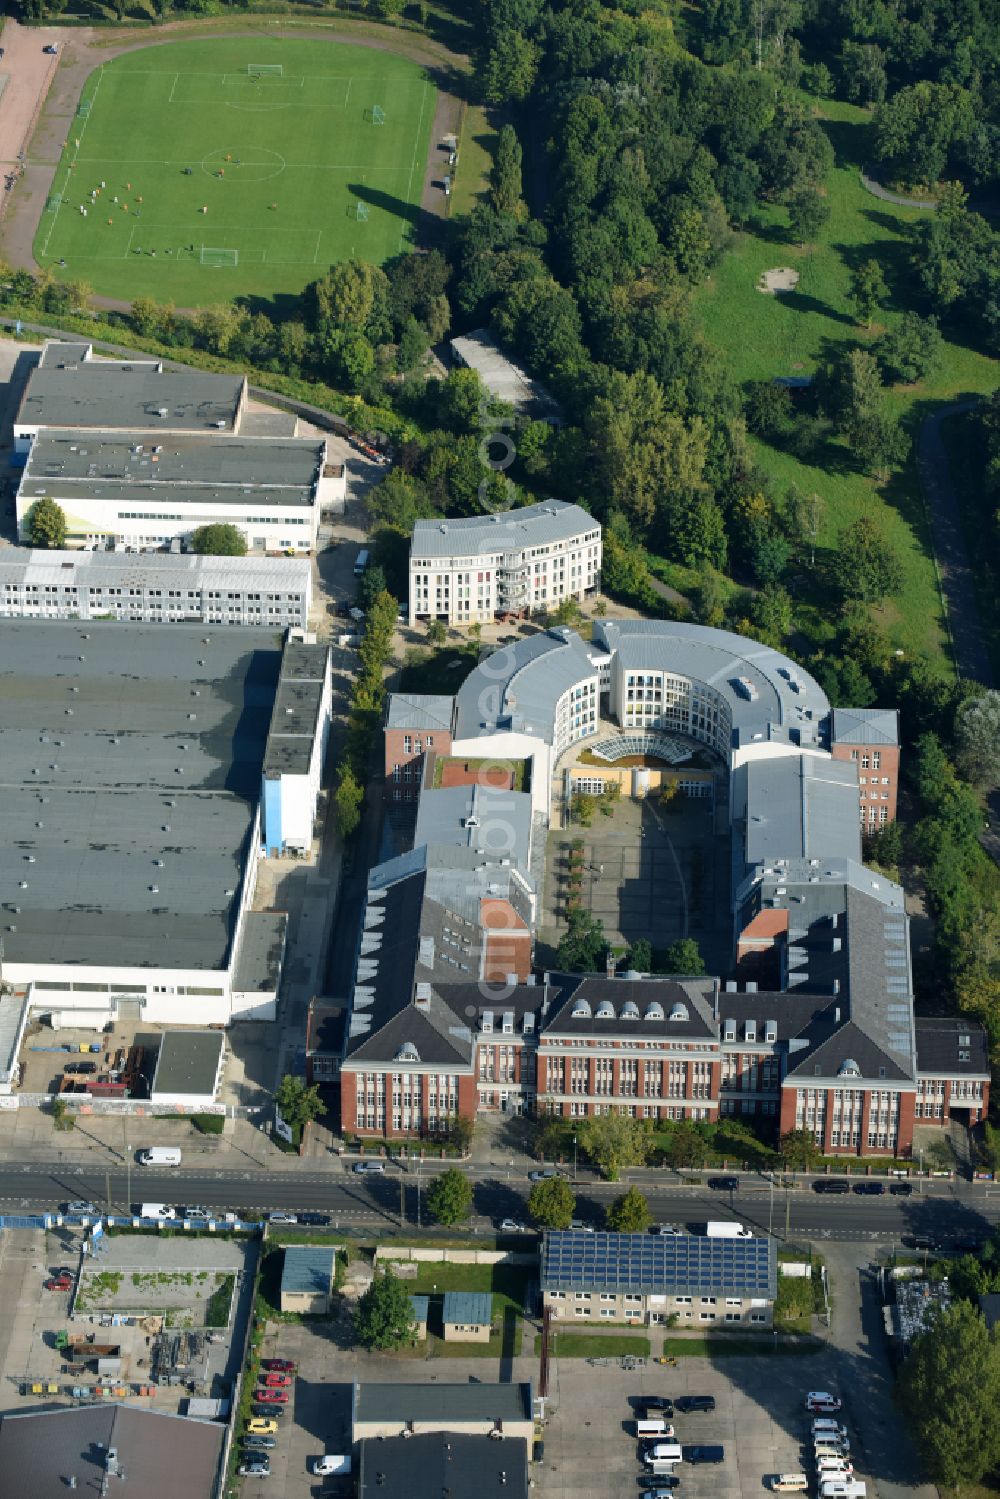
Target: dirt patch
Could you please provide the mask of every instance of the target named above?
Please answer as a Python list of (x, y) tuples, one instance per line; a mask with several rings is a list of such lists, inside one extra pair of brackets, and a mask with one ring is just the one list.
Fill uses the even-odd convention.
[(756, 288), (766, 294), (775, 295), (779, 293), (794, 290), (800, 279), (800, 273), (792, 267), (779, 267), (762, 272)]

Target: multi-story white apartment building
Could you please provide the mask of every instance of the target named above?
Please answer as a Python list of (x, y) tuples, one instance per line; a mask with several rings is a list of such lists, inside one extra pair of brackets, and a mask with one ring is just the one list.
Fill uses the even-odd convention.
[(196, 622), (256, 627), (306, 628), (311, 596), (311, 567), (307, 558), (223, 557), (150, 551), (139, 556), (104, 551), (8, 549), (0, 553), (0, 618), (107, 619), (153, 623)]
[(551, 499), (544, 503), (481, 518), (416, 521), (411, 542), (409, 573), (410, 620), (437, 619), (452, 625), (484, 623), (500, 615), (523, 615), (552, 609), (568, 598), (581, 600), (598, 589), (602, 556), (602, 532), (599, 523), (578, 505)]

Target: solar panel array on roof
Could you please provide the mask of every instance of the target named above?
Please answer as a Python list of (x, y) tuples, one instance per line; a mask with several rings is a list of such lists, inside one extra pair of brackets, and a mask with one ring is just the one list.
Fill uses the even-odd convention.
[(541, 1281), (543, 1291), (552, 1290), (663, 1294), (710, 1294), (714, 1292), (735, 1292), (772, 1299), (776, 1291), (776, 1267), (773, 1241), (766, 1238), (734, 1239), (685, 1236), (662, 1238), (640, 1234), (596, 1233), (559, 1231), (547, 1233), (543, 1249)]

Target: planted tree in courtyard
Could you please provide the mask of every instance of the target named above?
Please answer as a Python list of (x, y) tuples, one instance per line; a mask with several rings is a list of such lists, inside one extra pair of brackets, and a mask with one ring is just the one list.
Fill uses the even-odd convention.
[(67, 528), (65, 514), (59, 505), (50, 497), (46, 496), (35, 502), (30, 508), (26, 516), (28, 539), (33, 547), (48, 549), (62, 549), (65, 545)]
[(276, 1104), (285, 1122), (294, 1129), (301, 1129), (324, 1113), (324, 1106), (318, 1085), (308, 1086), (303, 1079), (287, 1073), (282, 1079), (274, 1095)]
[(359, 1299), (354, 1321), (357, 1339), (368, 1350), (390, 1351), (398, 1349), (412, 1336), (414, 1329), (413, 1313), (409, 1294), (404, 1284), (388, 1267), (381, 1273), (376, 1272), (371, 1284)]
[(198, 554), (224, 556), (245, 556), (247, 551), (246, 539), (241, 531), (234, 525), (227, 523), (213, 523), (196, 529), (190, 540), (190, 549)]
[(652, 1220), (652, 1216), (648, 1201), (644, 1195), (635, 1187), (631, 1187), (626, 1193), (616, 1198), (606, 1211), (607, 1229), (618, 1232), (636, 1233), (645, 1231)]
[(473, 1185), (459, 1169), (451, 1168), (436, 1178), (429, 1189), (426, 1198), (428, 1210), (436, 1221), (445, 1226), (452, 1226), (466, 1221), (470, 1215), (473, 1199)]
[(554, 1177), (536, 1183), (532, 1186), (528, 1199), (528, 1210), (532, 1219), (539, 1227), (555, 1229), (567, 1229), (572, 1219), (576, 1202), (574, 1194), (566, 1181), (561, 1177)]
[(664, 951), (661, 965), (661, 969), (664, 973), (683, 976), (699, 976), (705, 973), (705, 964), (696, 940), (692, 938), (682, 938), (674, 941)]

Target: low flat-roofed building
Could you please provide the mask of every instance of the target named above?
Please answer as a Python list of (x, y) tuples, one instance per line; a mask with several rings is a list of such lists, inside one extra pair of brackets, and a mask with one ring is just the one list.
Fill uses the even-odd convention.
[(11, 547), (0, 552), (0, 618), (65, 618), (119, 620), (152, 623), (195, 622), (255, 627), (306, 628), (312, 596), (311, 565), (307, 558), (227, 557), (150, 550), (139, 555), (103, 550), (42, 550)]
[(657, 1325), (676, 1315), (680, 1326), (733, 1325), (755, 1327), (771, 1325), (777, 1289), (777, 1256), (775, 1240), (767, 1237), (737, 1238), (691, 1235), (668, 1236), (567, 1230), (546, 1232), (542, 1248), (541, 1287), (545, 1309), (561, 1321), (633, 1322), (637, 1325)]
[(280, 1290), (280, 1311), (312, 1315), (325, 1315), (329, 1312), (336, 1273), (337, 1245), (303, 1245), (285, 1247)]
[(231, 524), (241, 532), (249, 550), (257, 552), (311, 551), (315, 546), (321, 509), (326, 499), (326, 441), (307, 438), (251, 438), (218, 432), (153, 432), (141, 429), (118, 432), (55, 431), (43, 426), (34, 436), (16, 496), (18, 534), (27, 541), (32, 507), (45, 497), (56, 501), (66, 517), (66, 542), (69, 549), (117, 547), (141, 552), (188, 540), (198, 528), (212, 524)]
[(492, 1331), (492, 1297), (489, 1293), (451, 1291), (444, 1293), (442, 1319), (444, 1340), (460, 1342), (488, 1342)]
[(414, 1436), (439, 1432), (486, 1436), (495, 1430), (506, 1438), (519, 1438), (529, 1443), (533, 1435), (533, 1410), (532, 1387), (530, 1383), (495, 1383), (455, 1384), (416, 1382), (412, 1383), (356, 1383), (353, 1388), (352, 1407), (352, 1439), (354, 1443), (371, 1438), (397, 1437), (409, 1430)]
[(358, 1499), (466, 1499), (484, 1499), (484, 1495), (502, 1494), (503, 1499), (528, 1499), (528, 1442), (522, 1439), (491, 1440), (489, 1436), (471, 1436), (445, 1431), (438, 1433), (362, 1442), (359, 1456)]
[(184, 367), (168, 368), (163, 361), (146, 357), (108, 358), (97, 356), (88, 342), (52, 341), (44, 346), (38, 364), (30, 374), (14, 420), (15, 454), (26, 455), (40, 428), (74, 430), (91, 433), (128, 431), (137, 428), (165, 433), (239, 432), (247, 398), (247, 382), (244, 376), (211, 373)]
[(224, 1037), (219, 1031), (167, 1031), (162, 1036), (150, 1094), (152, 1103), (160, 1105), (181, 1105), (189, 1108), (206, 1107), (215, 1104), (222, 1075), (224, 1060)]
[(120, 1492), (132, 1499), (214, 1499), (221, 1476), (221, 1461), (226, 1431), (223, 1424), (101, 1401), (79, 1407), (7, 1413), (0, 1417), (0, 1493), (32, 1499), (63, 1499), (71, 1486), (83, 1494), (110, 1495)]
[[(236, 991), (244, 928), (254, 892), (262, 772), (282, 661), (282, 643), (273, 631), (234, 631), (179, 624), (169, 631), (135, 623), (112, 628), (66, 621), (8, 620), (0, 633), (0, 732), (4, 746), (4, 774), (0, 792), (0, 897), (6, 980), (31, 988), (32, 1009), (106, 1011), (109, 1022), (132, 1006), (143, 1021), (171, 1025), (226, 1024), (234, 1018), (273, 1013), (274, 962), (283, 944), (283, 929), (271, 915)], [(237, 1002), (236, 992), (264, 997)]]
[(262, 791), (264, 852), (270, 856), (308, 852), (312, 842), (318, 798), (331, 721), (332, 685), (329, 647), (292, 638), (285, 647), (273, 715), (264, 756)]

